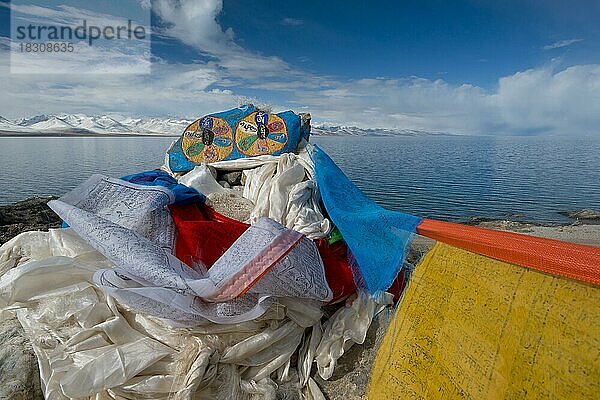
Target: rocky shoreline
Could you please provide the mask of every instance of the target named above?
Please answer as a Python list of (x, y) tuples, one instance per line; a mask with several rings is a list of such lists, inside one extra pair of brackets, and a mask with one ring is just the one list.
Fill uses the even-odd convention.
[[(465, 223), (472, 225), (535, 235), (569, 241), (600, 246), (600, 211), (587, 208), (582, 210), (562, 211), (558, 213), (572, 219), (573, 223), (558, 225), (544, 225), (504, 220), (498, 220), (482, 218), (473, 218)], [(0, 206), (0, 245), (22, 232), (34, 230), (46, 230), (60, 227), (61, 220), (54, 212), (47, 207), (47, 202), (58, 197), (52, 196), (46, 197), (34, 197), (8, 205)]]
[(47, 230), (51, 228), (58, 228), (61, 224), (61, 219), (47, 206), (47, 202), (58, 197), (48, 196), (50, 197), (34, 197), (8, 205), (0, 206), (0, 245), (6, 242), (20, 233), (35, 230)]

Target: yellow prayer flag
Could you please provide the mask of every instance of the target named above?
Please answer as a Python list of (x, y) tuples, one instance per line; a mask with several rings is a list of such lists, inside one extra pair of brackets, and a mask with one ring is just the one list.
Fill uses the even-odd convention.
[(531, 399), (545, 398), (560, 399), (600, 399), (600, 287), (542, 273), (475, 254), (438, 242), (416, 268), (410, 283), (389, 327), (376, 357), (368, 389), (368, 399)]

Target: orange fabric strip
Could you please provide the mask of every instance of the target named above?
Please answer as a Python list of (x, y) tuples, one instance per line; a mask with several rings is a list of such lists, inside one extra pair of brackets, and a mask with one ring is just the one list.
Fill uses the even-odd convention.
[(417, 233), (438, 241), (495, 259), (535, 269), (544, 272), (594, 284), (600, 285), (600, 247), (596, 247), (565, 242), (521, 234), (428, 219), (424, 219), (417, 228)]

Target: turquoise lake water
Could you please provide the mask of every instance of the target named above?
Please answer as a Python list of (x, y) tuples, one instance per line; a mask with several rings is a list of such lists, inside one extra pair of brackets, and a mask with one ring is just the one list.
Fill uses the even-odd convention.
[[(571, 221), (557, 212), (582, 208), (600, 209), (600, 137), (508, 137), (425, 136), (388, 138), (376, 137), (314, 137), (310, 139), (326, 150), (351, 179), (369, 196), (385, 207), (421, 216), (461, 221), (474, 217), (506, 219), (546, 223), (563, 223)], [(162, 164), (165, 151), (174, 138), (156, 137), (61, 137), (31, 138), (1, 137), (0, 142), (0, 167), (2, 171), (0, 182), (0, 204), (6, 204), (33, 196), (65, 193), (92, 174), (100, 173), (116, 177), (157, 167)]]

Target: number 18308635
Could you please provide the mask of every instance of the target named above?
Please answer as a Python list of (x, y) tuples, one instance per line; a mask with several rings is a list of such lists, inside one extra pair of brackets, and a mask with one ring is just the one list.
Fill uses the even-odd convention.
[(73, 43), (69, 42), (23, 42), (19, 44), (20, 51), (24, 53), (58, 53), (73, 52), (74, 48)]

